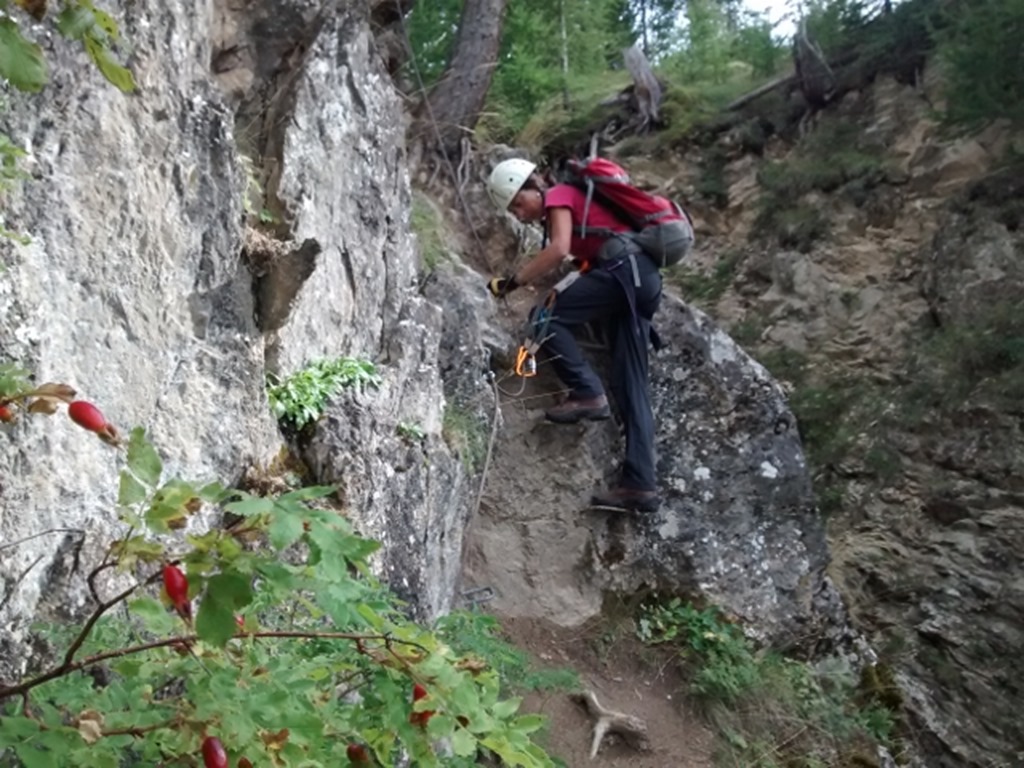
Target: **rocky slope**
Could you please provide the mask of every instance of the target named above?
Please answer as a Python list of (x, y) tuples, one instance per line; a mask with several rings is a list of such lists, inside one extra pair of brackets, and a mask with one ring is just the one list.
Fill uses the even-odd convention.
[[(934, 119), (942, 88), (931, 68), (919, 89), (883, 77), (869, 89), (853, 92), (820, 114), (799, 143), (770, 139), (759, 156), (743, 150), (742, 126), (712, 147), (696, 148), (673, 164), (629, 158), (640, 175), (690, 198), (704, 238), (693, 265), (675, 276), (680, 291), (715, 317), (786, 385), (813, 467), (816, 494), (828, 515), (833, 575), (853, 618), (900, 680), (910, 721), (907, 732), (935, 766), (1019, 765), (1024, 734), (1016, 714), (1024, 698), (1017, 649), (1024, 644), (1022, 569), (1022, 421), (1024, 282), (1024, 201), (1020, 165), (1006, 165), (1023, 140), (1004, 125), (991, 126), (975, 136), (949, 136)], [(700, 190), (718, 192), (718, 206)]]

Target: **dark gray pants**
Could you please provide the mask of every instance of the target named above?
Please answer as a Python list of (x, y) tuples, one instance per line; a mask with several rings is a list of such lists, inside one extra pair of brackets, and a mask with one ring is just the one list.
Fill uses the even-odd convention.
[(573, 333), (575, 327), (595, 321), (603, 325), (612, 344), (612, 360), (610, 388), (623, 420), (626, 447), (620, 483), (624, 487), (644, 491), (657, 489), (654, 450), (655, 429), (651, 403), (648, 363), (648, 347), (651, 330), (650, 323), (659, 305), (661, 294), (661, 276), (654, 264), (639, 253), (635, 258), (639, 286), (635, 285), (632, 261), (627, 258), (609, 262), (584, 274), (557, 297), (546, 333), (550, 337), (543, 347), (544, 351), (554, 358), (552, 362), (559, 377), (569, 389), (571, 400), (597, 397), (605, 391), (600, 379), (584, 357)]

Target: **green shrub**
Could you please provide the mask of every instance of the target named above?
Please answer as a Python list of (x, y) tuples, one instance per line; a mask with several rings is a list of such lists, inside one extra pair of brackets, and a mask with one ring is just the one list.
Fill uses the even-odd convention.
[(1007, 118), (1017, 123), (1024, 122), (1024, 47), (1020, 44), (1024, 31), (1024, 3), (1020, 0), (977, 0), (970, 3), (957, 3), (947, 11), (947, 25), (937, 33), (939, 54), (946, 75), (947, 101), (945, 117), (951, 124), (970, 128), (988, 120)]
[(373, 363), (349, 357), (316, 361), (279, 382), (269, 384), (266, 391), (275, 417), (295, 428), (300, 429), (319, 418), (331, 397), (343, 389), (350, 388), (364, 389), (379, 386), (380, 378)]
[[(530, 737), (546, 724), (542, 716), (517, 714), (520, 700), (501, 698), (502, 681), (483, 647), (471, 657), (459, 656), (440, 634), (406, 619), (401, 601), (370, 575), (369, 557), (380, 545), (360, 537), (334, 501), (332, 487), (307, 487), (266, 497), (165, 476), (163, 462), (140, 428), (131, 431), (123, 457), (116, 510), (127, 527), (122, 539), (97, 543), (107, 553), (88, 581), (102, 571), (118, 575), (119, 589), (101, 591), (80, 620), (34, 627), (36, 646), (59, 651), (20, 679), (0, 681), (0, 766), (107, 766), (199, 765), (208, 739), (217, 739), (230, 760), (219, 764), (349, 766), (352, 747), (365, 751), (373, 765), (411, 764), (425, 768), (470, 768), (482, 753), (523, 768), (552, 768), (555, 764)], [(179, 530), (203, 509), (207, 518), (231, 515), (235, 523)]]
[(1024, 400), (1024, 299), (1004, 299), (978, 304), (971, 316), (951, 321), (927, 335), (916, 347), (908, 367), (908, 383), (903, 389), (901, 400), (919, 412), (922, 407), (934, 407), (943, 411), (958, 407), (969, 397), (978, 397), (992, 403), (1014, 408)]
[(824, 238), (831, 228), (826, 214), (818, 205), (797, 203), (784, 203), (780, 197), (773, 196), (768, 200), (762, 199), (762, 206), (755, 223), (755, 231), (765, 235), (772, 236), (781, 247), (793, 249), (803, 253), (809, 253), (814, 244)]
[(800, 144), (786, 160), (765, 162), (758, 171), (758, 181), (763, 190), (759, 202), (759, 212), (754, 228), (756, 233), (773, 238), (784, 247), (808, 252), (814, 244), (828, 234), (829, 222), (820, 202), (806, 202), (803, 197), (814, 192), (833, 193), (856, 181), (856, 195), (862, 199), (865, 190), (879, 183), (884, 177), (884, 156), (879, 148), (864, 145), (855, 124), (832, 119), (823, 123)]
[(738, 266), (742, 261), (744, 254), (739, 250), (729, 250), (724, 253), (716, 263), (710, 275), (705, 275), (690, 267), (683, 265), (672, 268), (667, 273), (670, 280), (680, 288), (685, 299), (705, 306), (710, 305), (719, 299), (732, 283)]
[(527, 653), (510, 644), (500, 636), (500, 624), (494, 617), (473, 611), (455, 611), (437, 620), (434, 631), (449, 644), (456, 653), (462, 656), (486, 659), (489, 667), (497, 672), (507, 690), (502, 690), (505, 695), (535, 691), (572, 691), (580, 689), (579, 674), (568, 668), (538, 668), (532, 661)]
[(766, 650), (757, 650), (735, 624), (725, 621), (714, 608), (699, 609), (676, 598), (664, 602), (656, 599), (643, 603), (637, 621), (637, 634), (644, 643), (673, 647), (679, 653), (684, 673), (689, 676), (691, 690), (706, 711), (718, 734), (717, 755), (725, 765), (740, 765), (752, 768), (780, 768), (784, 766), (844, 767), (844, 756), (855, 752), (872, 753), (876, 744), (891, 745), (898, 706), (876, 694), (866, 694), (852, 670), (839, 660), (813, 666)]

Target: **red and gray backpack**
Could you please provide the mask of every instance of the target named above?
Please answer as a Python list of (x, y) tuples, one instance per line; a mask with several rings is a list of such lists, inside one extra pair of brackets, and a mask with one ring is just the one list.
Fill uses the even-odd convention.
[[(583, 160), (568, 160), (565, 166), (564, 182), (578, 187), (586, 192), (583, 220), (579, 226), (574, 227), (574, 234), (583, 237), (627, 238), (638, 246), (660, 267), (672, 266), (682, 261), (689, 251), (694, 239), (692, 223), (685, 211), (676, 203), (659, 198), (631, 184), (628, 174), (622, 167), (607, 159), (596, 157)], [(624, 224), (629, 226), (633, 232), (623, 233), (587, 225), (590, 203), (595, 199)]]

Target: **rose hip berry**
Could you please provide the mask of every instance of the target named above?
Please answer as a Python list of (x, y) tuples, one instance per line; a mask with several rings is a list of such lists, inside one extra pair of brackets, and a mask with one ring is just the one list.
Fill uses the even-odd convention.
[(74, 401), (68, 405), (68, 414), (73, 421), (80, 426), (89, 431), (99, 433), (104, 431), (107, 427), (107, 422), (105, 418), (98, 408), (92, 404), (86, 401)]
[(349, 759), (352, 763), (369, 763), (369, 755), (364, 745), (356, 743), (349, 743), (347, 746), (346, 752)]
[(205, 768), (228, 768), (228, 760), (226, 752), (219, 739), (215, 737), (206, 737), (202, 743), (202, 752)]
[(188, 599), (188, 582), (186, 577), (177, 566), (169, 564), (163, 567), (163, 582), (166, 593), (176, 611), (184, 618), (191, 618), (191, 605)]
[(6, 405), (0, 405), (0, 422), (9, 423), (13, 421), (15, 417), (13, 411)]
[[(435, 713), (433, 710), (425, 710), (421, 711), (414, 711), (409, 714), (409, 723), (422, 727), (426, 727), (430, 719)], [(414, 684), (412, 697), (414, 702), (418, 701), (427, 697), (428, 693), (426, 689), (422, 684)]]

